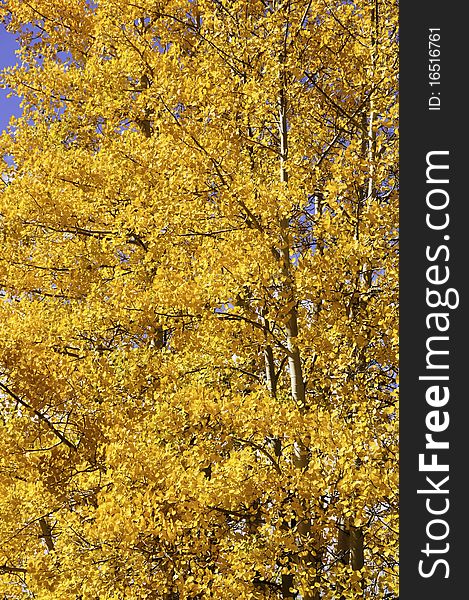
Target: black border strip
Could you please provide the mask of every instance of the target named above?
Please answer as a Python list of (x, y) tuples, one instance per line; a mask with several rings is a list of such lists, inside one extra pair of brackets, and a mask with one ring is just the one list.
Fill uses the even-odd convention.
[[(467, 31), (466, 4), (430, 1), (424, 2), (403, 2), (400, 8), (400, 227), (401, 252), (400, 273), (400, 495), (400, 599), (441, 600), (459, 596), (465, 588), (463, 578), (467, 552), (463, 544), (468, 536), (466, 468), (465, 461), (468, 456), (469, 424), (467, 417), (468, 392), (462, 381), (466, 367), (467, 305), (466, 261), (469, 239), (465, 218), (469, 201), (466, 179), (469, 173), (466, 163), (467, 116), (469, 101), (464, 92), (467, 75), (465, 40), (469, 38)], [(449, 166), (447, 170), (436, 167), (426, 171), (429, 165)], [(436, 354), (437, 349), (449, 354)]]

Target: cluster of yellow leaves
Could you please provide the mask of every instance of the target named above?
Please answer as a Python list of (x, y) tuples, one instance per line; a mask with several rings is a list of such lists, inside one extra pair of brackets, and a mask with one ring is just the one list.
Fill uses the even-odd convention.
[(97, 0), (5, 0), (0, 10), (6, 24), (21, 39), (20, 63), (3, 74), (3, 81), (23, 98), (23, 114), (0, 139), (4, 183), (0, 196), (0, 402), (0, 592), (9, 598), (131, 600), (267, 599), (326, 600), (397, 596), (397, 313), (397, 4), (364, 0), (354, 3), (294, 0)]

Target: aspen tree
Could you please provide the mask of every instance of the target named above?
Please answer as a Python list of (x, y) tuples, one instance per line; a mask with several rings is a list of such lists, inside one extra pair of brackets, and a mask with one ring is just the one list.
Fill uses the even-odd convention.
[(397, 597), (398, 487), (397, 324), (398, 315), (397, 4), (370, 0), (355, 3), (283, 0), (97, 0), (4, 0), (1, 10), (4, 22), (22, 43), (18, 65), (6, 70), (1, 81), (23, 99), (23, 113), (0, 138), (4, 177), (0, 198), (1, 253), (0, 258), (0, 486), (0, 591), (11, 598), (203, 600), (236, 598), (314, 600)]

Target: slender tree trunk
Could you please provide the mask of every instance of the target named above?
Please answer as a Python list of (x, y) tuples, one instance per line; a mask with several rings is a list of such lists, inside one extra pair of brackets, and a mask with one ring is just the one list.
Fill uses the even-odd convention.
[(293, 599), (295, 596), (294, 592), (289, 591), (293, 588), (294, 583), (293, 582), (293, 574), (282, 574), (281, 584), (282, 596), (284, 600)]
[[(338, 525), (338, 536), (337, 551), (340, 563), (341, 563), (345, 566), (349, 564), (350, 556), (350, 534), (349, 529), (346, 522), (345, 522)], [(345, 596), (343, 594), (343, 588), (341, 585), (337, 585), (337, 594), (341, 596), (339, 596), (339, 600), (345, 600)]]
[(349, 564), (350, 550), (350, 534), (349, 529), (346, 523), (338, 525), (338, 538), (337, 549), (340, 562), (345, 565)]
[(298, 407), (303, 411), (306, 407), (305, 388), (302, 370), (300, 353), (297, 345), (298, 327), (296, 306), (291, 310), (289, 319), (286, 326), (287, 338), (287, 346), (290, 353), (288, 357), (288, 362), (292, 396)]
[[(289, 224), (287, 219), (282, 219), (281, 225), (282, 237), (282, 244), (281, 253), (282, 267), (287, 283), (288, 288), (287, 301), (291, 305), (286, 325), (287, 341), (287, 346), (289, 351), (288, 362), (292, 396), (295, 402), (301, 409), (305, 409), (305, 389), (302, 371), (300, 352), (297, 346), (298, 328), (298, 317), (293, 284), (291, 272)], [(286, 163), (288, 152), (288, 137), (287, 118), (286, 113), (287, 109), (285, 93), (282, 86), (279, 96), (279, 122), (280, 144), (280, 180), (283, 184), (288, 182), (288, 172), (286, 168)]]
[(353, 570), (360, 570), (364, 565), (364, 535), (362, 527), (358, 527), (350, 526), (350, 559), (351, 565)]
[[(362, 145), (362, 152), (366, 157), (368, 165), (368, 180), (366, 189), (364, 194), (363, 203), (368, 202), (372, 199), (374, 192), (374, 179), (376, 144), (374, 126), (375, 102), (372, 94), (369, 101), (368, 115), (364, 112), (363, 122), (364, 126), (364, 133)], [(348, 538), (349, 549), (347, 553), (349, 555), (348, 559), (353, 570), (360, 570), (364, 565), (364, 532), (362, 527), (349, 526), (348, 531)], [(371, 35), (371, 74), (370, 79), (373, 83), (376, 70), (376, 66), (378, 47), (379, 5), (378, 0), (374, 0), (374, 4), (372, 12)], [(371, 285), (372, 274), (370, 265), (365, 263), (362, 268), (363, 278)], [(339, 548), (341, 543), (339, 531)], [(370, 273), (367, 278), (368, 270)]]
[[(280, 258), (282, 262), (282, 270), (284, 274), (286, 283), (286, 301), (289, 306), (289, 310), (285, 327), (287, 339), (288, 357), (288, 369), (292, 397), (295, 403), (302, 412), (306, 410), (306, 398), (300, 351), (297, 344), (298, 332), (298, 314), (294, 283), (291, 270), (289, 222), (287, 218), (283, 218), (280, 224), (281, 230), (281, 241)], [(284, 85), (284, 76), (282, 72), (279, 97), (280, 178), (281, 183), (288, 184), (288, 174), (286, 163), (288, 156), (288, 140), (287, 103)], [(303, 548), (311, 533), (311, 519), (305, 504), (303, 517), (297, 526), (299, 550)], [(302, 440), (296, 440), (293, 461), (298, 469), (306, 469), (309, 462), (309, 449)], [(308, 551), (306, 555), (295, 560), (298, 570), (306, 573), (316, 568), (319, 562), (317, 557)], [(319, 590), (313, 587), (317, 576), (306, 576), (307, 584), (311, 591), (303, 593), (303, 600), (319, 600)], [(288, 591), (294, 584), (294, 577), (290, 575), (282, 575), (282, 592), (284, 600), (295, 596)], [(280, 62), (284, 62), (283, 55)]]

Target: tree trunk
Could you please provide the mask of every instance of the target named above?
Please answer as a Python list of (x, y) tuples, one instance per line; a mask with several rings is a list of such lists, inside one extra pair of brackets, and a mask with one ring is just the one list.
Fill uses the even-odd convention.
[(350, 557), (351, 565), (353, 570), (359, 570), (363, 567), (364, 563), (364, 535), (362, 527), (358, 527), (350, 526)]
[(282, 593), (282, 597), (284, 600), (293, 599), (295, 596), (294, 592), (289, 591), (293, 588), (293, 574), (282, 574), (281, 587)]
[[(338, 536), (337, 551), (340, 562), (345, 566), (349, 564), (350, 558), (350, 534), (348, 526), (346, 522), (338, 525)], [(343, 586), (337, 583), (337, 594), (341, 596), (339, 596), (339, 600), (345, 600), (343, 593)]]
[[(296, 341), (298, 334), (298, 318), (293, 283), (291, 274), (291, 270), (289, 234), (289, 225), (288, 220), (284, 218), (281, 222), (282, 240), (281, 254), (282, 266), (283, 271), (286, 278), (288, 288), (287, 295), (287, 302), (292, 305), (289, 311), (288, 319), (286, 324), (287, 342), (287, 346), (289, 351), (288, 362), (292, 396), (296, 404), (303, 410), (305, 406), (305, 390), (301, 364), (300, 353)], [(288, 154), (288, 133), (286, 112), (287, 110), (285, 93), (282, 87), (279, 96), (279, 122), (280, 144), (280, 180), (283, 184), (288, 182), (288, 172), (286, 168), (286, 162)]]
[(296, 341), (298, 333), (297, 311), (295, 306), (290, 310), (290, 316), (286, 326), (287, 338), (287, 346), (290, 353), (288, 357), (288, 363), (292, 397), (298, 407), (303, 411), (306, 407), (305, 388), (302, 370), (300, 353)]
[[(300, 352), (297, 345), (298, 329), (298, 314), (294, 283), (291, 271), (290, 246), (290, 225), (287, 218), (283, 217), (280, 224), (281, 232), (281, 239), (280, 258), (282, 262), (282, 270), (285, 277), (286, 298), (289, 308), (285, 327), (287, 340), (288, 356), (288, 369), (292, 397), (299, 410), (306, 411), (305, 387), (302, 369)], [(288, 184), (288, 172), (286, 166), (288, 151), (287, 105), (282, 72), (281, 77), (279, 99), (279, 127), (280, 149), (280, 183)], [(308, 576), (308, 572), (318, 564), (318, 559), (308, 551), (307, 555), (297, 559), (297, 569), (307, 574), (306, 581), (307, 586), (311, 588), (310, 592), (303, 593), (303, 600), (319, 600), (319, 590), (313, 587), (317, 576)], [(306, 469), (309, 462), (309, 449), (302, 440), (296, 440), (293, 461), (298, 469)], [(303, 549), (305, 541), (309, 539), (311, 528), (311, 519), (305, 506), (304, 515), (297, 527), (299, 551)], [(290, 575), (282, 575), (282, 593), (284, 599), (293, 598), (293, 594), (288, 591), (290, 587), (294, 586), (294, 577)], [(283, 54), (280, 59), (281, 65), (284, 61)]]

